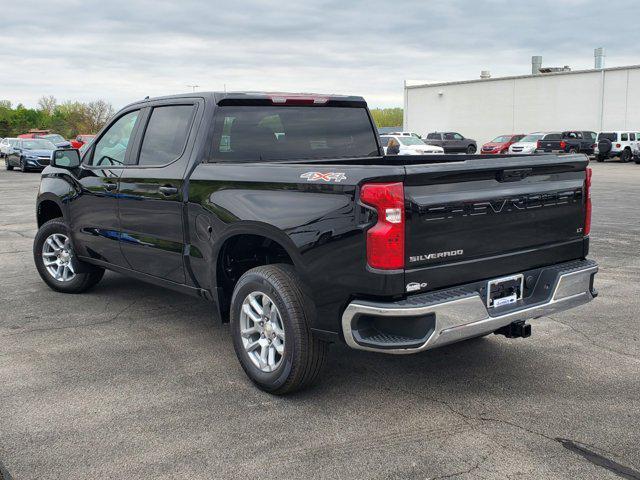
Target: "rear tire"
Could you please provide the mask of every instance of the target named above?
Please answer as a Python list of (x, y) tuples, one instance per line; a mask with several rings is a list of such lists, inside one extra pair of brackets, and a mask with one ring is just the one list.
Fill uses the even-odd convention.
[(466, 153), (469, 154), (475, 154), (477, 149), (476, 148), (475, 146), (471, 145), (470, 144), (467, 148)]
[(622, 163), (626, 163), (630, 161), (632, 157), (631, 151), (628, 149), (624, 149), (621, 154), (620, 157), (620, 159)]
[(5, 167), (7, 171), (12, 171), (14, 167), (11, 165), (10, 165), (8, 157), (5, 157), (4, 162), (5, 160)]
[[(70, 240), (68, 242), (65, 251), (70, 252), (64, 256), (66, 261), (62, 262), (57, 253), (60, 245), (55, 243), (54, 239), (70, 239), (69, 229), (61, 217), (47, 221), (41, 226), (35, 236), (33, 248), (34, 261), (39, 274), (44, 282), (52, 289), (59, 292), (76, 294), (86, 291), (98, 283), (104, 275), (104, 269), (90, 265), (77, 259), (74, 253)], [(69, 267), (74, 276), (69, 275), (69, 270), (62, 270), (62, 278), (57, 278), (51, 271), (56, 268), (56, 262), (63, 267)], [(52, 246), (49, 250), (44, 244), (50, 240)], [(49, 263), (53, 260), (54, 264), (45, 265), (45, 257)]]
[(605, 157), (601, 155), (598, 155), (596, 158), (597, 162), (601, 162), (601, 163), (605, 161)]
[[(308, 318), (310, 303), (299, 286), (300, 282), (293, 268), (286, 264), (272, 264), (251, 269), (241, 277), (235, 286), (231, 302), (231, 332), (235, 351), (242, 367), (247, 375), (258, 388), (270, 393), (280, 395), (291, 393), (306, 387), (316, 380), (325, 364), (328, 344), (317, 339), (311, 331)], [(270, 349), (274, 350), (272, 358)]]

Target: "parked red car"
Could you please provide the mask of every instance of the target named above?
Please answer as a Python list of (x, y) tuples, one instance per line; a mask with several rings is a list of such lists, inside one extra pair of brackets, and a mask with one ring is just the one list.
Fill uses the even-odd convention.
[(84, 144), (89, 142), (94, 139), (96, 135), (84, 134), (82, 135), (78, 135), (75, 139), (71, 140), (71, 147), (75, 149), (80, 149)]
[(509, 135), (502, 135), (497, 137), (490, 142), (484, 144), (481, 149), (481, 154), (504, 154), (508, 153), (511, 144), (515, 143), (524, 138), (525, 134), (511, 134)]
[(18, 138), (29, 139), (34, 139), (39, 138), (45, 135), (50, 134), (50, 130), (42, 130), (32, 129), (27, 133), (18, 135), (17, 139)]

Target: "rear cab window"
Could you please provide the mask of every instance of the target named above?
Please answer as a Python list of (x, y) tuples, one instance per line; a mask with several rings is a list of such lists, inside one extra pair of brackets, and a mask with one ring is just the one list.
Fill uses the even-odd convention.
[(213, 161), (251, 162), (260, 161), (370, 157), (379, 155), (376, 135), (366, 109), (362, 107), (268, 106), (219, 106), (216, 111), (214, 126), (214, 150)]

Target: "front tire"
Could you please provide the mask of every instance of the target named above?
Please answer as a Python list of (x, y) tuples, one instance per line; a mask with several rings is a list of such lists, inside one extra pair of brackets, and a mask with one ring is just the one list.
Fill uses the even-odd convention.
[(33, 248), (34, 261), (39, 274), (44, 282), (53, 290), (65, 293), (81, 293), (89, 289), (98, 283), (104, 274), (104, 269), (87, 264), (77, 259), (71, 243), (69, 230), (65, 222), (60, 217), (44, 223), (39, 229), (35, 237)]
[(20, 161), (20, 169), (22, 173), (26, 173), (27, 171), (26, 163), (24, 159), (21, 158)]
[(239, 280), (235, 286), (231, 302), (231, 331), (236, 354), (244, 371), (257, 387), (269, 393), (280, 395), (294, 392), (310, 385), (319, 375), (326, 360), (327, 344), (317, 339), (311, 331), (308, 318), (310, 310), (310, 303), (299, 286), (300, 282), (293, 268), (285, 264), (274, 264), (254, 268), (246, 272)]

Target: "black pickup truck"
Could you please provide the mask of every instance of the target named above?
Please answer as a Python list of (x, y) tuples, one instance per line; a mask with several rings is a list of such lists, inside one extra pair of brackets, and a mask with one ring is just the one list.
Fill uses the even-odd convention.
[(582, 153), (592, 155), (597, 142), (597, 134), (592, 131), (564, 131), (564, 132), (552, 134), (547, 134), (543, 139), (538, 141), (538, 146), (537, 151), (551, 153)]
[(528, 337), (531, 327), (524, 321), (587, 303), (596, 295), (592, 282), (598, 266), (588, 258), (590, 218), (590, 172), (584, 155), (482, 156), (470, 155), (384, 156), (369, 110), (361, 97), (246, 93), (202, 93), (144, 100), (125, 107), (111, 120), (81, 157), (76, 149), (56, 150), (43, 174), (37, 201), (37, 231), (33, 252), (37, 270), (46, 284), (59, 292), (80, 293), (99, 283), (105, 268), (207, 300), (222, 321), (230, 321), (233, 343), (241, 365), (253, 382), (266, 391), (281, 394), (297, 390), (315, 380), (326, 358), (328, 343), (343, 342), (355, 349), (397, 354), (412, 353), (495, 332), (511, 337)]

